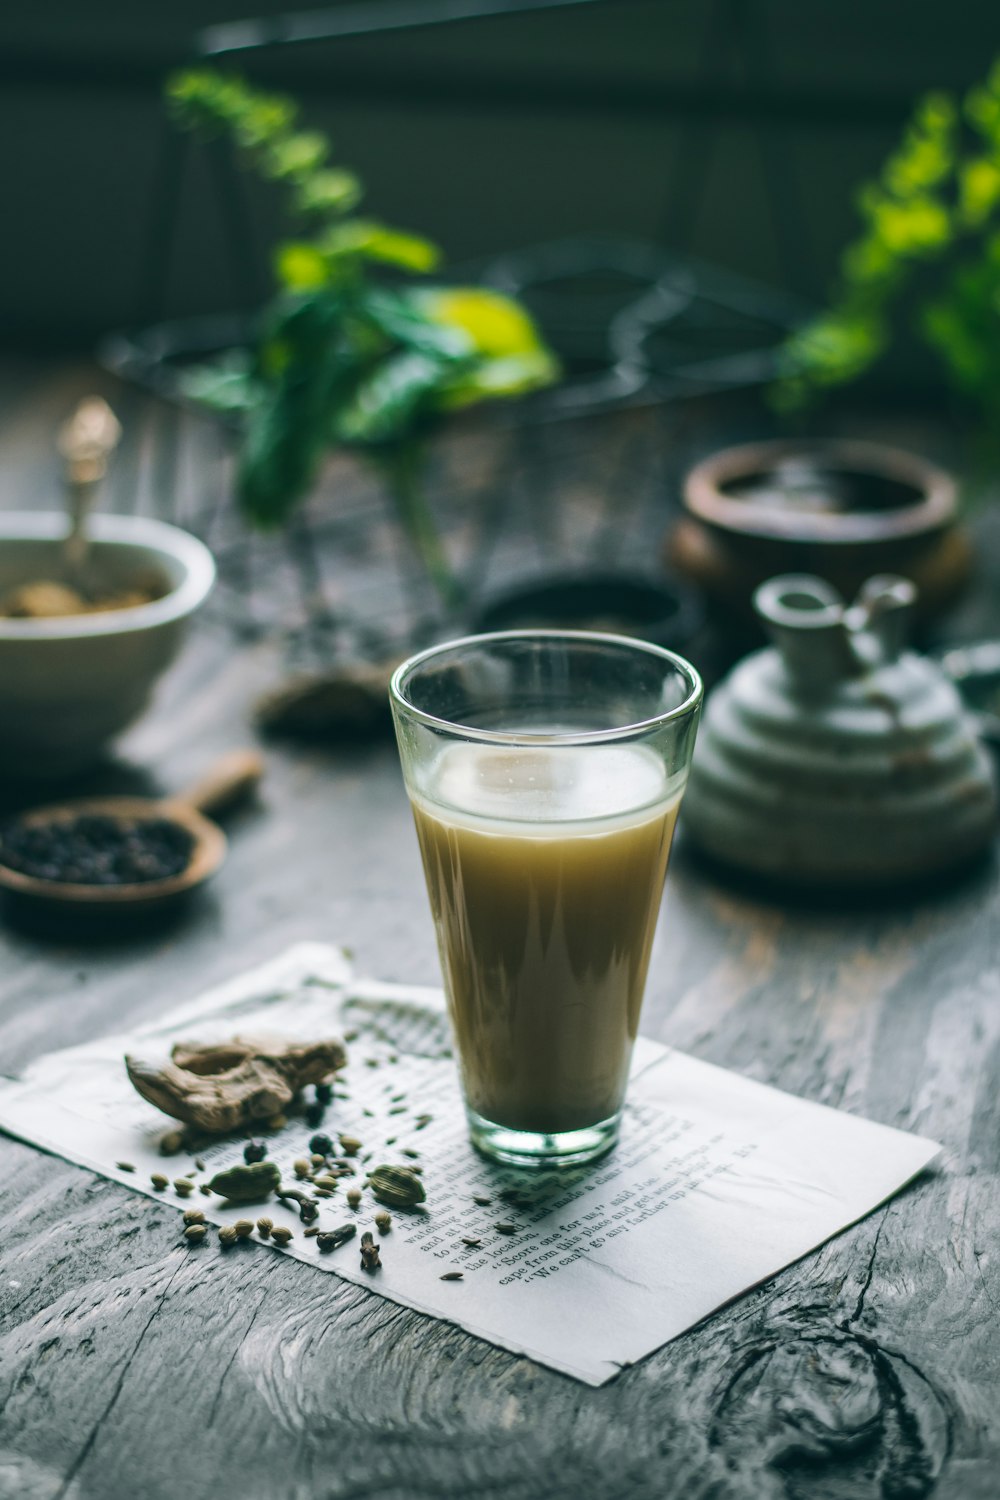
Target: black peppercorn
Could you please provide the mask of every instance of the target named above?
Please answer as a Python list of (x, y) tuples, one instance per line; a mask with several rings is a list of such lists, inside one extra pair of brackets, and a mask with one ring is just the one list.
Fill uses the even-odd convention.
[(243, 1153), (244, 1159), (247, 1164), (252, 1164), (264, 1160), (267, 1155), (267, 1144), (263, 1141), (250, 1140), (244, 1147)]
[(0, 830), (0, 862), (33, 877), (67, 883), (110, 886), (161, 880), (176, 876), (187, 868), (193, 851), (194, 837), (186, 827), (167, 818), (137, 818), (86, 814), (35, 824), (16, 819)]
[(318, 1103), (326, 1106), (332, 1102), (333, 1094), (333, 1085), (329, 1082), (320, 1082), (315, 1085), (315, 1096)]
[(332, 1155), (334, 1151), (333, 1143), (331, 1139), (328, 1135), (321, 1133), (317, 1133), (311, 1137), (309, 1142), (310, 1152), (324, 1156)]
[(309, 1103), (306, 1107), (304, 1112), (305, 1120), (308, 1126), (313, 1129), (322, 1123), (325, 1113), (325, 1109), (323, 1103)]

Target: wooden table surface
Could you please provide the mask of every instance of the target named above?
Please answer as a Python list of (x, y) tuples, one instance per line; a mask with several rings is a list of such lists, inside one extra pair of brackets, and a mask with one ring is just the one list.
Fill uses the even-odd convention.
[[(26, 1500), (278, 1500), (406, 1500), (436, 1496), (488, 1500), (805, 1500), (975, 1500), (1000, 1494), (1000, 1202), (1000, 927), (996, 862), (940, 893), (879, 908), (791, 909), (712, 882), (680, 849), (669, 874), (663, 934), (648, 990), (643, 1026), (653, 1037), (796, 1094), (942, 1140), (944, 1164), (865, 1220), (601, 1389), (590, 1389), (352, 1285), (264, 1251), (230, 1260), (178, 1248), (175, 1212), (7, 1138), (0, 1138), (0, 1496)], [(172, 927), (98, 944), (43, 941), (10, 929), (0, 937), (0, 1070), (12, 1074), (35, 1055), (141, 1021), (302, 938), (346, 942), (362, 970), (384, 978), (435, 983), (438, 973), (416, 847), (392, 746), (349, 749), (271, 747), (261, 803), (235, 818), (228, 864), (206, 896)], [(175, 789), (221, 749), (248, 741), (252, 699), (279, 678), (282, 652), (268, 641), (241, 643), (222, 620), (205, 619), (146, 719), (121, 744), (121, 757)], [(53, 423), (96, 378), (86, 366), (0, 366), (0, 505), (40, 505), (54, 473), (47, 446)], [(1000, 547), (983, 545), (985, 571), (966, 619), (1000, 626)], [(133, 401), (129, 418), (157, 419)]]

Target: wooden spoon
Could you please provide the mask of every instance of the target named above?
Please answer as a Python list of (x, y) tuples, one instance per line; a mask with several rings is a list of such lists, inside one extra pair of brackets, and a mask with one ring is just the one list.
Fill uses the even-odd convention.
[(0, 852), (0, 889), (51, 905), (110, 910), (125, 907), (148, 909), (184, 895), (208, 879), (219, 868), (226, 854), (227, 841), (223, 831), (204, 814), (217, 813), (249, 793), (259, 782), (263, 769), (262, 757), (253, 750), (237, 750), (222, 756), (200, 780), (177, 796), (165, 800), (131, 797), (111, 797), (76, 799), (25, 812), (16, 820), (26, 827), (37, 827), (91, 814), (131, 820), (169, 820), (188, 830), (194, 840), (187, 868), (171, 877), (127, 884), (110, 885), (63, 882), (30, 875), (3, 864)]

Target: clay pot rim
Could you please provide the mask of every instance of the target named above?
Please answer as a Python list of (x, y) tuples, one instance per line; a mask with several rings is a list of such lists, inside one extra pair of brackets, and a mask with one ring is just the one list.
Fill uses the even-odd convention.
[[(816, 439), (789, 440), (783, 439), (742, 445), (718, 451), (700, 462), (687, 474), (683, 489), (684, 506), (694, 516), (720, 531), (796, 543), (817, 542), (830, 545), (888, 541), (932, 533), (955, 519), (958, 487), (950, 474), (919, 455), (876, 442), (860, 440)], [(891, 510), (846, 512), (834, 515), (801, 513), (784, 509), (766, 510), (724, 493), (724, 487), (736, 480), (763, 471), (778, 461), (799, 455), (821, 458), (826, 464), (850, 471), (868, 473), (909, 485), (922, 493), (916, 503)]]

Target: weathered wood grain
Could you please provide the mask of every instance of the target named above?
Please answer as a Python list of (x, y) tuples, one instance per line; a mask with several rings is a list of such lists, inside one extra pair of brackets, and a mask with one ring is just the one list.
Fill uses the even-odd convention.
[[(425, 1497), (535, 1500), (986, 1500), (1000, 1489), (1000, 1201), (1000, 876), (992, 863), (945, 891), (882, 908), (787, 908), (713, 880), (680, 848), (672, 870), (644, 1021), (658, 1038), (804, 1096), (942, 1139), (944, 1164), (866, 1220), (599, 1391), (592, 1390), (257, 1246), (192, 1253), (178, 1247), (176, 1213), (8, 1139), (0, 1139), (0, 1496), (21, 1500), (167, 1500), (238, 1496), (252, 1500), (421, 1500)], [(233, 822), (230, 860), (213, 888), (171, 926), (100, 945), (43, 941), (10, 929), (0, 939), (0, 1069), (11, 1073), (40, 1052), (136, 1022), (302, 937), (349, 942), (363, 971), (431, 983), (437, 972), (414, 840), (391, 746), (339, 751), (271, 747), (261, 802)], [(218, 622), (207, 622), (122, 754), (173, 789), (220, 749), (245, 741), (252, 698), (281, 671), (276, 647), (238, 644)], [(93, 380), (89, 370), (35, 368), (0, 411), (0, 504), (45, 489), (37, 449), (55, 416)], [(976, 618), (1000, 624), (989, 590)], [(136, 401), (132, 421), (153, 420)]]

